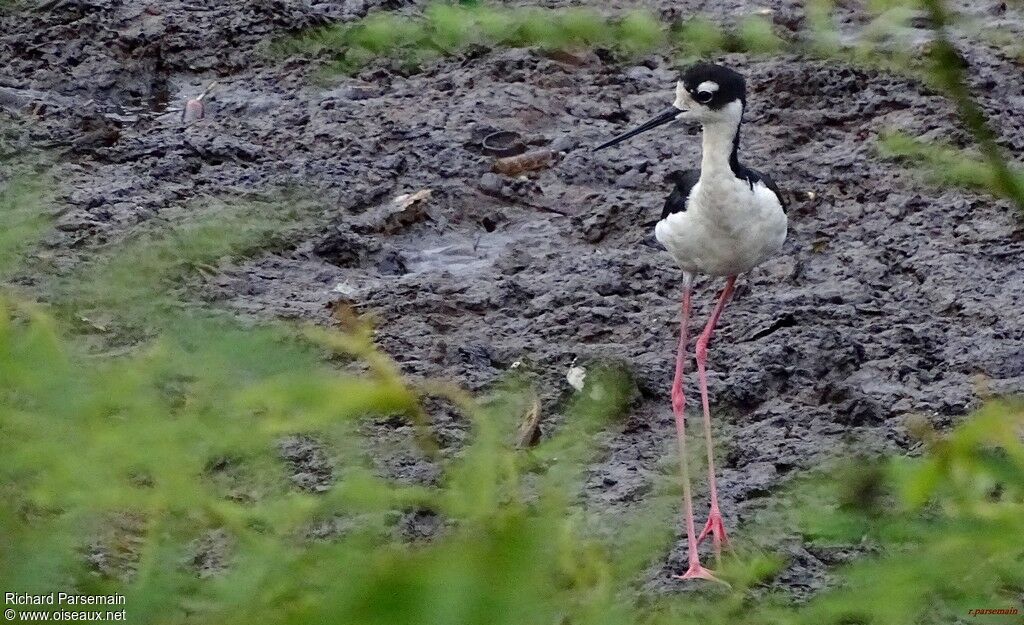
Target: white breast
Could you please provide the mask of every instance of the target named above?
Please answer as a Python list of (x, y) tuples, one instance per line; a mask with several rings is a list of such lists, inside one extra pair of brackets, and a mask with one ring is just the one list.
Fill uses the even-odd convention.
[(787, 231), (787, 219), (777, 196), (761, 182), (755, 183), (752, 188), (747, 182), (731, 176), (718, 178), (710, 182), (702, 177), (691, 190), (686, 211), (673, 214), (658, 222), (655, 229), (656, 238), (669, 252), (683, 270), (689, 273), (701, 273), (717, 276), (728, 276), (746, 272), (778, 252), (784, 242)]

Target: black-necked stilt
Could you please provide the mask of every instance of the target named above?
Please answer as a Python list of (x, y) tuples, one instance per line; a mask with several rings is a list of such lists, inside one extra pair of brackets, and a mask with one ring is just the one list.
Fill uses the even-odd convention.
[[(727, 538), (719, 506), (713, 456), (706, 374), (707, 347), (725, 306), (733, 292), (737, 274), (747, 272), (779, 251), (787, 235), (785, 203), (778, 188), (769, 176), (740, 164), (738, 157), (740, 130), (745, 104), (745, 81), (741, 75), (727, 67), (702, 62), (685, 70), (676, 84), (676, 98), (671, 108), (642, 125), (611, 140), (595, 149), (609, 147), (653, 128), (679, 120), (692, 121), (702, 124), (703, 142), (700, 170), (676, 171), (668, 177), (676, 186), (669, 195), (654, 234), (683, 270), (682, 320), (671, 399), (676, 425), (684, 493), (684, 507), (690, 565), (681, 578), (716, 579), (699, 561), (698, 544), (711, 534), (717, 558)], [(705, 430), (711, 500), (709, 517), (700, 536), (695, 535), (686, 447), (683, 388), (693, 275), (697, 273), (727, 277), (726, 284), (697, 343), (695, 351)]]

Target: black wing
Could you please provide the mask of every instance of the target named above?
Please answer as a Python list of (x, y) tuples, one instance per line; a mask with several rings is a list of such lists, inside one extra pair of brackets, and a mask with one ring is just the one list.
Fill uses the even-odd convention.
[(687, 210), (687, 205), (690, 193), (693, 187), (700, 178), (700, 170), (688, 170), (686, 171), (675, 171), (668, 174), (666, 180), (675, 184), (674, 188), (666, 201), (661, 217), (662, 220), (674, 213), (683, 212)]
[(760, 181), (770, 190), (776, 195), (784, 212), (787, 212), (787, 204), (781, 191), (775, 182), (769, 175), (741, 165), (742, 172), (737, 175), (742, 178), (746, 179), (752, 187), (756, 182)]
[(787, 212), (788, 207), (785, 199), (780, 189), (773, 179), (767, 174), (759, 172), (754, 172), (759, 176), (761, 180), (778, 198), (784, 213)]

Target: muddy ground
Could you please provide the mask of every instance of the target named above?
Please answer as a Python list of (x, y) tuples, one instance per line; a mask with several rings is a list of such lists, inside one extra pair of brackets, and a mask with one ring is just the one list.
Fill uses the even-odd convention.
[[(603, 437), (608, 452), (592, 468), (584, 496), (592, 506), (615, 512), (642, 501), (671, 460), (673, 427), (668, 399), (681, 275), (663, 252), (644, 243), (667, 195), (666, 172), (691, 167), (699, 158), (699, 136), (684, 130), (657, 132), (596, 155), (587, 148), (660, 110), (669, 101), (675, 74), (669, 60), (657, 55), (624, 65), (601, 54), (583, 54), (579, 65), (528, 50), (478, 50), (405, 77), (381, 62), (325, 88), (311, 80), (318, 64), (302, 58), (270, 59), (262, 51), (268, 39), (315, 23), (356, 18), (375, 8), (397, 8), (400, 2), (62, 0), (0, 18), (0, 109), (26, 123), (25, 144), (58, 150), (63, 209), (45, 244), (70, 266), (195, 199), (301, 188), (326, 201), (325, 216), (282, 252), (224, 269), (204, 286), (205, 296), (246, 315), (331, 321), (330, 303), (345, 301), (377, 317), (380, 344), (409, 374), (450, 377), (473, 389), (484, 388), (521, 360), (537, 371), (550, 412), (568, 388), (564, 377), (573, 360), (620, 359), (632, 367), (640, 396), (624, 427)], [(885, 128), (967, 144), (949, 104), (928, 88), (902, 77), (796, 56), (762, 59), (734, 54), (721, 59), (745, 73), (750, 89), (741, 156), (753, 166), (769, 170), (790, 196), (790, 235), (781, 255), (743, 278), (711, 350), (710, 388), (720, 450), (722, 506), (731, 528), (751, 519), (774, 487), (838, 449), (914, 451), (904, 418), (919, 413), (945, 428), (980, 403), (979, 394), (1024, 391), (1024, 272), (1024, 230), (1008, 204), (977, 193), (929, 188), (920, 178), (874, 156), (874, 138)], [(1019, 62), (992, 46), (960, 40), (976, 91), (1010, 154), (1024, 151), (1024, 89)], [(519, 180), (494, 174), (479, 140), (494, 129), (514, 130), (559, 153), (552, 167)], [(801, 7), (792, 1), (660, 2), (647, 4), (669, 19), (699, 11), (727, 19), (768, 6), (781, 32), (799, 37)], [(790, 537), (791, 564), (775, 583), (801, 596), (827, 583), (827, 570), (842, 554), (817, 553)], [(171, 111), (217, 79), (207, 118), (184, 128)], [(321, 458), (307, 440), (283, 441), (283, 454), (316, 485), (330, 470), (303, 467), (303, 458)], [(430, 481), (434, 469), (392, 450), (381, 466), (398, 477)], [(650, 589), (681, 589), (667, 574), (680, 568), (686, 554), (681, 543), (649, 575)], [(1004, 3), (983, 0), (970, 6), (980, 22), (1020, 29)], [(430, 199), (398, 220), (387, 215), (393, 197), (432, 188)], [(701, 279), (697, 287), (696, 316), (705, 319), (720, 283)], [(843, 8), (843, 29), (854, 30), (866, 20), (856, 7)], [(446, 415), (441, 438), (457, 445), (462, 426)], [(412, 517), (410, 532), (430, 535), (437, 521)], [(600, 8), (619, 9), (627, 2), (590, 2)], [(702, 481), (697, 515), (706, 509)]]

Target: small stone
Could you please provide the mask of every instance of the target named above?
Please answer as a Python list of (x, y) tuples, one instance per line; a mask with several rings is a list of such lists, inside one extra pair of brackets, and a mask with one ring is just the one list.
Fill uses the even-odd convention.
[(182, 112), (182, 123), (190, 123), (204, 118), (205, 114), (205, 108), (202, 101), (197, 99), (191, 99), (186, 102)]
[(392, 250), (387, 252), (377, 266), (378, 271), (382, 274), (387, 275), (405, 275), (408, 271), (404, 256), (396, 250)]
[(496, 174), (488, 172), (481, 176), (478, 183), (480, 189), (486, 193), (491, 194), (499, 194), (502, 190), (503, 182), (501, 178)]
[(582, 391), (585, 385), (585, 381), (587, 373), (585, 367), (574, 365), (567, 370), (566, 379), (569, 385), (577, 391)]
[(568, 152), (577, 148), (579, 144), (579, 140), (570, 136), (561, 136), (551, 142), (550, 147), (551, 150), (557, 152)]

